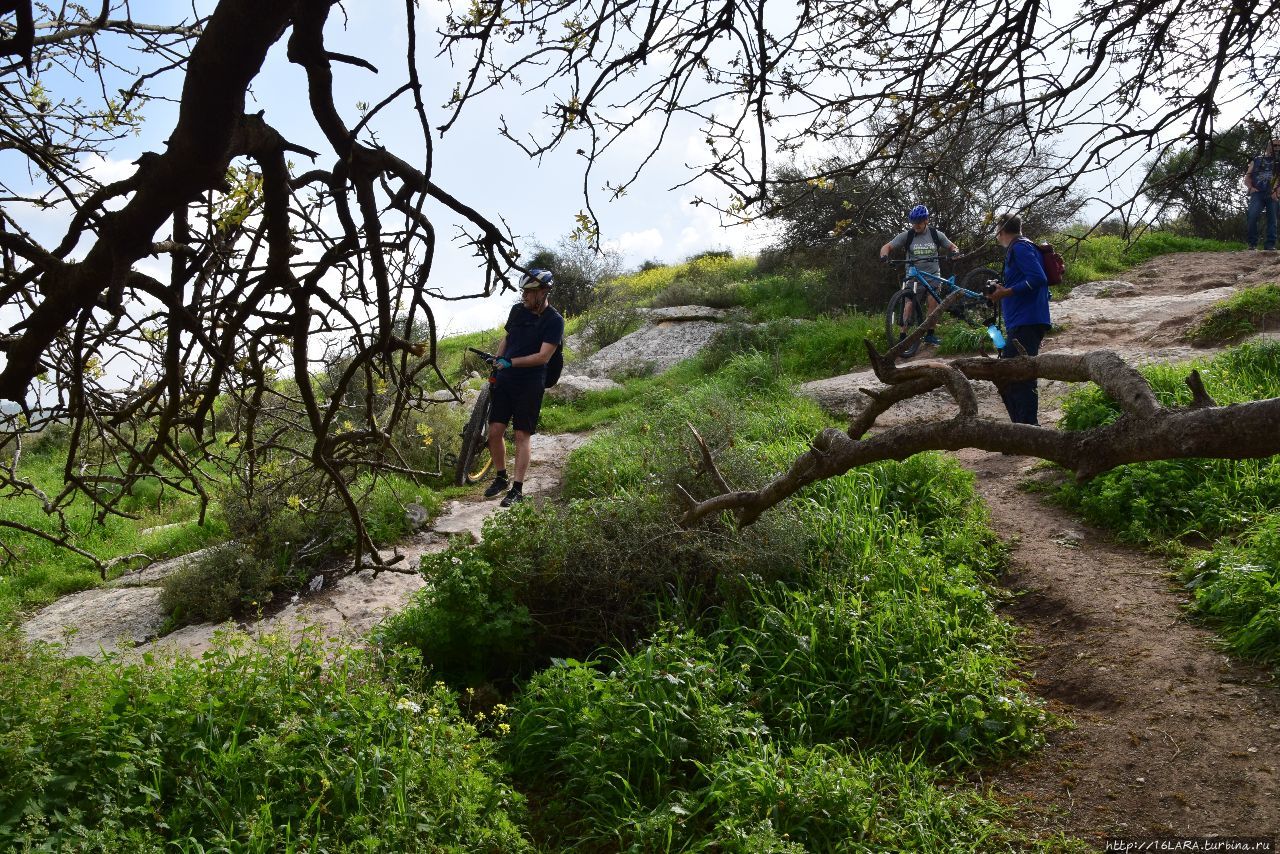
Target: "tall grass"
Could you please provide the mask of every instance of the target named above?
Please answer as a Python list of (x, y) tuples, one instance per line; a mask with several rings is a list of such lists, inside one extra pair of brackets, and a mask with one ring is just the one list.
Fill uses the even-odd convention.
[(366, 651), (307, 639), (296, 645), (278, 637), (257, 645), (241, 637), (224, 638), (201, 660), (62, 660), (43, 648), (26, 648), (12, 633), (0, 635), (0, 846), (8, 850), (113, 851), (224, 850), (255, 852), (344, 850), (521, 851), (529, 848), (522, 834), (523, 800), (503, 781), (489, 741), (461, 717), (455, 697), (440, 687), (418, 690), (395, 678), (397, 663), (388, 671)]

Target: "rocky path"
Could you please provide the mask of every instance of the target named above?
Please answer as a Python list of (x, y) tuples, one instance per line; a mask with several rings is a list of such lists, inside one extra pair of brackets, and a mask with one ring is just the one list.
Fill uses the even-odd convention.
[[(208, 648), (215, 632), (228, 627), (252, 633), (281, 632), (296, 635), (304, 631), (316, 631), (322, 636), (359, 636), (402, 606), (428, 582), (419, 574), (366, 570), (339, 578), (333, 585), (304, 596), (298, 596), (273, 615), (234, 626), (215, 624), (194, 625), (160, 636), (167, 617), (159, 603), (162, 580), (194, 556), (188, 555), (121, 576), (107, 585), (64, 597), (35, 614), (22, 627), (28, 639), (62, 643), (67, 655), (100, 655), (105, 651), (129, 650), (135, 653), (166, 649), (198, 655)], [(485, 519), (499, 510), (497, 501), (482, 500), (479, 486), (469, 500), (452, 501), (431, 525), (384, 553), (384, 557), (401, 555), (398, 567), (416, 567), (424, 554), (443, 550), (452, 536), (478, 537)], [(526, 494), (533, 498), (558, 493), (567, 454), (587, 439), (581, 435), (535, 435), (531, 466), (526, 481)]]
[[(990, 508), (993, 526), (1012, 546), (1012, 569), (1001, 582), (1013, 595), (1004, 612), (1023, 628), (1024, 672), (1033, 689), (1073, 727), (1053, 732), (1047, 747), (1022, 763), (996, 768), (983, 780), (1009, 801), (1028, 830), (1046, 836), (1060, 831), (1100, 846), (1106, 837), (1280, 836), (1280, 689), (1274, 674), (1231, 659), (1217, 651), (1215, 634), (1186, 620), (1183, 597), (1162, 560), (1122, 545), (1018, 486), (1033, 474), (1033, 460), (966, 450), (956, 456), (977, 475), (977, 487)], [(1135, 363), (1184, 360), (1214, 352), (1188, 346), (1184, 333), (1214, 305), (1247, 285), (1280, 281), (1280, 253), (1182, 253), (1154, 259), (1125, 273), (1125, 281), (1086, 285), (1051, 307), (1058, 332), (1046, 339), (1043, 352), (1077, 352), (1109, 348)], [(854, 413), (862, 405), (858, 388), (880, 385), (869, 370), (806, 384), (804, 391), (834, 413)], [(898, 405), (877, 423), (882, 426), (953, 417), (952, 399), (941, 391)], [(1041, 423), (1055, 424), (1068, 384), (1041, 383)], [(1007, 418), (995, 390), (983, 383), (978, 397), (983, 418)]]

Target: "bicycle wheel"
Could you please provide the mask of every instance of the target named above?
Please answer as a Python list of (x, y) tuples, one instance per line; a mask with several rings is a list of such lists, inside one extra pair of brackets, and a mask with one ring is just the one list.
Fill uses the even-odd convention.
[(468, 420), (462, 432), (462, 446), (457, 460), (455, 474), (455, 485), (459, 486), (478, 482), (485, 476), (492, 462), (488, 447), (488, 419), (491, 390), (491, 386), (487, 383), (480, 391)]
[[(894, 294), (890, 299), (886, 313), (886, 344), (890, 349), (897, 344), (901, 335), (909, 335), (920, 325), (925, 317), (917, 295), (908, 290), (904, 289)], [(901, 355), (908, 357), (914, 355), (919, 346), (919, 340), (907, 350), (902, 351)]]
[[(954, 315), (972, 326), (985, 327), (996, 321), (999, 312), (994, 305), (984, 297), (974, 297), (962, 296), (958, 302), (951, 310)], [(982, 294), (987, 283), (993, 281), (999, 283), (1003, 277), (1000, 271), (988, 268), (976, 268), (967, 273), (960, 282), (960, 288)]]

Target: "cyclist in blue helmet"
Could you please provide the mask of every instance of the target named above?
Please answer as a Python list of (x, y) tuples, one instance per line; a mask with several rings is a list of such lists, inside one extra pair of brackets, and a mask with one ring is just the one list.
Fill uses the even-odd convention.
[[(534, 268), (521, 278), (522, 302), (512, 307), (505, 326), (505, 335), (495, 352), (498, 357), (496, 381), (493, 386), (489, 416), (489, 446), (492, 458), (498, 469), (494, 481), (484, 492), (485, 497), (491, 498), (505, 492), (501, 505), (507, 507), (523, 499), (523, 482), (530, 462), (531, 438), (537, 427), (545, 386), (547, 364), (562, 343), (565, 319), (548, 303), (554, 277), (551, 271)], [(515, 453), (513, 477), (509, 478), (506, 469), (506, 445), (504, 435), (508, 421), (515, 427)]]
[[(910, 258), (934, 258), (947, 254), (958, 254), (959, 250), (944, 233), (929, 224), (930, 212), (924, 204), (918, 204), (911, 209), (908, 215), (910, 226), (881, 247), (880, 260), (887, 260), (892, 252), (899, 249), (904, 251)], [(935, 260), (920, 260), (915, 264), (919, 269), (937, 276), (941, 276), (940, 263)], [(924, 343), (936, 345), (941, 343), (934, 330), (929, 327), (923, 339)], [(928, 311), (932, 311), (938, 304), (931, 294), (928, 298)]]

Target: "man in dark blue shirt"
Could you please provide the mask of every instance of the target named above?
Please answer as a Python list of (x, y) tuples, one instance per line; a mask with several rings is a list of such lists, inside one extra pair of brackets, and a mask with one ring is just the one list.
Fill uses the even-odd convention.
[[(506, 492), (500, 505), (507, 507), (523, 499), (523, 483), (530, 459), (531, 436), (536, 431), (546, 380), (547, 364), (562, 343), (565, 319), (548, 303), (554, 275), (548, 270), (532, 269), (521, 280), (522, 302), (512, 308), (505, 326), (506, 334), (497, 348), (497, 376), (492, 391), (489, 419), (489, 444), (492, 460), (499, 466), (495, 479), (483, 495), (490, 498)], [(504, 435), (507, 422), (513, 422), (515, 430), (514, 477), (509, 480), (506, 469), (506, 446)]]
[[(1003, 219), (996, 239), (1007, 249), (1003, 274), (1004, 284), (991, 294), (991, 298), (1000, 304), (1006, 329), (1007, 344), (1000, 352), (1000, 358), (1014, 358), (1020, 355), (1014, 343), (1019, 342), (1029, 356), (1037, 356), (1043, 338), (1050, 328), (1048, 281), (1039, 249), (1033, 242), (1022, 236), (1020, 217), (1010, 216)], [(1000, 392), (1012, 422), (1038, 425), (1038, 400), (1037, 379), (1007, 383)]]

